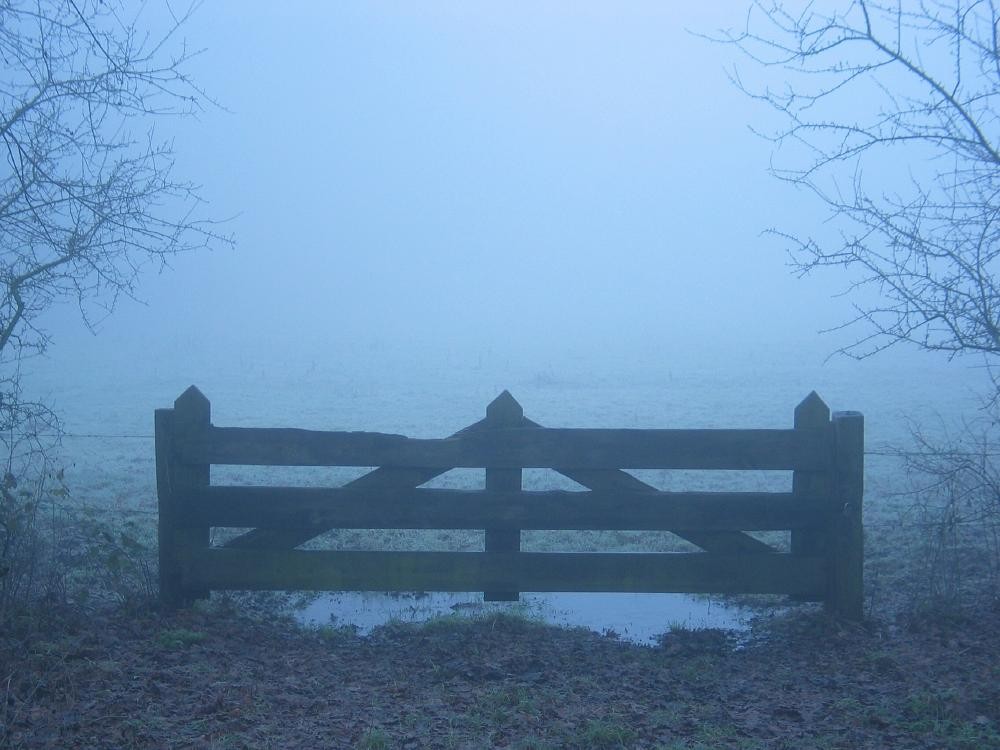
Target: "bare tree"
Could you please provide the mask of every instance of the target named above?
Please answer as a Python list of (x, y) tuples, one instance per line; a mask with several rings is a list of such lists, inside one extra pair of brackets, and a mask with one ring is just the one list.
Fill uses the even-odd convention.
[[(776, 177), (811, 191), (828, 210), (831, 219), (816, 237), (785, 228), (775, 232), (789, 241), (793, 266), (801, 275), (832, 266), (846, 271), (846, 293), (852, 298), (857, 315), (843, 325), (857, 331), (856, 340), (841, 351), (860, 359), (902, 342), (952, 357), (968, 354), (982, 355), (994, 378), (989, 411), (957, 437), (929, 437), (914, 427), (915, 445), (899, 453), (914, 484), (915, 507), (938, 533), (917, 535), (930, 548), (924, 559), (952, 572), (946, 586), (959, 595), (970, 561), (989, 564), (969, 577), (1000, 587), (998, 428), (1000, 421), (1000, 264), (1000, 15), (993, 0), (850, 0), (840, 3), (798, 3), (760, 0), (752, 5), (743, 31), (725, 36), (757, 65), (732, 71), (735, 83), (776, 113), (778, 126), (763, 134), (775, 143), (772, 170)], [(772, 82), (777, 71), (781, 86), (750, 84), (746, 74), (761, 73)]]
[(777, 177), (811, 190), (829, 209), (839, 236), (817, 238), (779, 230), (790, 242), (794, 266), (801, 275), (829, 265), (848, 269), (849, 289), (858, 315), (845, 325), (859, 324), (857, 339), (845, 352), (861, 358), (903, 341), (948, 354), (981, 353), (991, 360), (1000, 354), (1000, 289), (997, 284), (997, 257), (1000, 252), (1000, 48), (997, 10), (992, 0), (920, 0), (891, 3), (857, 0), (841, 3), (755, 2), (742, 32), (726, 37), (764, 69), (777, 69), (782, 85), (754, 87), (735, 69), (733, 78), (747, 93), (771, 106), (781, 123), (766, 135), (776, 143), (772, 171)]
[(27, 356), (44, 351), (50, 339), (39, 325), (39, 315), (58, 301), (75, 300), (87, 324), (113, 309), (120, 297), (134, 295), (139, 274), (147, 265), (164, 263), (171, 255), (218, 241), (230, 242), (196, 214), (200, 202), (196, 186), (174, 177), (172, 144), (157, 137), (154, 126), (163, 119), (195, 115), (207, 100), (185, 71), (192, 55), (178, 34), (194, 7), (177, 16), (167, 3), (162, 8), (166, 20), (162, 33), (154, 34), (139, 28), (139, 19), (128, 14), (151, 8), (118, 0), (0, 0), (0, 147), (4, 156), (0, 172), (0, 429), (10, 444), (52, 420), (45, 408), (21, 398), (20, 362)]

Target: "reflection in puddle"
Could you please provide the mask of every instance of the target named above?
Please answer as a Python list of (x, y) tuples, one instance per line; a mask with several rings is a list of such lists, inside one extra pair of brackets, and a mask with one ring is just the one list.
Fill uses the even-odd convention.
[(642, 644), (652, 644), (667, 630), (678, 627), (690, 629), (711, 628), (745, 631), (749, 628), (749, 611), (723, 604), (719, 599), (678, 594), (568, 593), (522, 594), (520, 602), (483, 603), (480, 593), (403, 593), (341, 592), (321, 595), (296, 613), (296, 619), (307, 625), (355, 626), (362, 635), (390, 621), (419, 622), (440, 616), (457, 614), (473, 617), (494, 612), (513, 612), (551, 624), (572, 627), (585, 627), (600, 633), (610, 632), (627, 641)]

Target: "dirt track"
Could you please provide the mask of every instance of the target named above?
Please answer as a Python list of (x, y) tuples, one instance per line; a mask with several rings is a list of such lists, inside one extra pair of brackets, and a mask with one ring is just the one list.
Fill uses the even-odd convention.
[(109, 614), (53, 619), (29, 638), (4, 638), (0, 657), (9, 686), (4, 715), (10, 747), (87, 748), (398, 748), (437, 747), (888, 748), (1000, 748), (1000, 671), (998, 610), (962, 622), (930, 618), (905, 626), (842, 626), (808, 614), (766, 623), (747, 647), (733, 652), (719, 633), (675, 633), (659, 648), (631, 646), (581, 630), (559, 630), (505, 617), (465, 623), (445, 622), (423, 627), (388, 627), (365, 639), (334, 630), (301, 632), (284, 623), (260, 623), (233, 611), (187, 612), (173, 616)]

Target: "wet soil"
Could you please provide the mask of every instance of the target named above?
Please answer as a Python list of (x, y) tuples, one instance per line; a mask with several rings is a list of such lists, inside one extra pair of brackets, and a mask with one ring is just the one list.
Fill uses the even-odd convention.
[(582, 629), (558, 629), (503, 615), (379, 628), (367, 637), (336, 629), (302, 630), (288, 622), (260, 620), (232, 607), (188, 610), (165, 616), (149, 611), (52, 612), (0, 634), (0, 746), (19, 748), (563, 748), (1000, 748), (1000, 608), (990, 603), (965, 617), (935, 615), (850, 626), (802, 610), (755, 624), (751, 641), (736, 649), (723, 631), (678, 631), (651, 648), (629, 644)]

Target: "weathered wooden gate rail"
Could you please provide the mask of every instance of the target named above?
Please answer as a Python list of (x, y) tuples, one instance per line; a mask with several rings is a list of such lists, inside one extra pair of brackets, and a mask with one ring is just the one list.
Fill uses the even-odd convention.
[[(513, 599), (522, 591), (565, 591), (775, 593), (825, 601), (829, 610), (844, 617), (862, 617), (863, 416), (855, 412), (833, 413), (814, 392), (795, 409), (793, 429), (638, 430), (634, 429), (550, 429), (526, 419), (519, 404), (506, 391), (488, 406), (486, 418), (445, 439), (417, 439), (377, 433), (217, 427), (211, 424), (209, 401), (192, 386), (169, 408), (155, 413), (161, 598), (166, 607), (177, 607), (214, 589), (260, 589), (485, 591), (487, 599)], [(335, 528), (484, 529), (485, 552), (353, 552), (296, 550), (296, 546)], [(672, 531), (705, 551), (692, 553), (532, 553), (520, 551), (520, 533), (523, 529)], [(660, 492), (622, 469), (792, 470), (792, 492)], [(341, 487), (212, 486), (211, 464), (380, 467)], [(522, 468), (551, 468), (589, 489), (585, 492), (522, 490)], [(486, 467), (486, 490), (445, 490), (419, 486), (457, 467)], [(791, 529), (791, 552), (780, 552), (745, 532)], [(218, 548), (210, 545), (211, 527), (252, 528)]]

